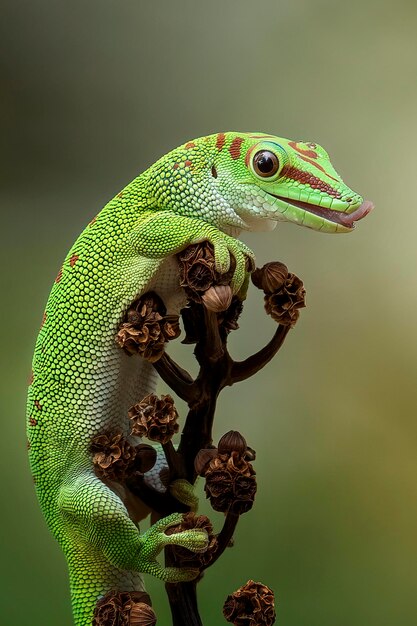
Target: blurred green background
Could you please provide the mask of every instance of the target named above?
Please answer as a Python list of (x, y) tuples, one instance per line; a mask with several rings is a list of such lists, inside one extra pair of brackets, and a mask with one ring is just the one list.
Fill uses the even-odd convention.
[[(1, 1), (1, 134), (6, 143), (1, 152), (2, 266), (1, 414), (2, 418), (0, 624), (7, 626), (70, 626), (71, 618), (65, 561), (44, 525), (34, 494), (25, 452), (25, 397), (32, 350), (47, 294), (66, 251), (83, 227), (119, 189), (166, 151), (190, 138), (223, 130), (255, 130), (322, 143), (349, 185), (376, 203), (376, 209), (351, 236), (327, 236), (284, 223), (273, 233), (244, 236), (261, 263), (280, 259), (303, 278), (309, 304), (276, 360), (249, 382), (224, 391), (218, 408), (216, 438), (231, 428), (240, 430), (257, 452), (259, 491), (253, 511), (241, 518), (234, 547), (207, 574), (199, 589), (204, 625), (222, 624), (221, 608), (226, 595), (253, 577), (276, 590), (279, 624), (286, 626), (413, 626), (417, 623), (416, 362), (417, 353), (416, 292), (417, 50), (417, 6), (414, 1), (360, 0), (168, 1), (99, 0)], [(231, 338), (232, 353), (240, 358), (256, 350), (272, 333), (275, 325), (264, 316), (260, 294), (252, 288), (239, 331)], [(161, 625), (170, 623), (162, 583), (148, 580)], [(173, 344), (170, 353), (191, 366), (190, 350)], [(218, 528), (222, 517), (213, 515)]]

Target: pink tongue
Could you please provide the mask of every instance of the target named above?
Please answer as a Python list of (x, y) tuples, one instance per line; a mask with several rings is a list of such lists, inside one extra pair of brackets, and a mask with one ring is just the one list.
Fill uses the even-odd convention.
[(371, 201), (365, 200), (355, 211), (349, 214), (342, 214), (338, 217), (343, 224), (351, 224), (356, 221), (358, 221), (363, 218), (374, 208), (374, 204)]

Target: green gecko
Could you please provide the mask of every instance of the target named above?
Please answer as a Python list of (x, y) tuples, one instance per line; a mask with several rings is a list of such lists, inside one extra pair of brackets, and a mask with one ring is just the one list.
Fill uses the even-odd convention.
[(178, 314), (186, 300), (179, 283), (175, 254), (189, 245), (206, 240), (213, 244), (218, 271), (227, 271), (232, 254), (236, 262), (232, 290), (244, 298), (248, 263), (254, 267), (254, 253), (237, 238), (242, 231), (272, 230), (282, 220), (327, 233), (351, 232), (355, 223), (369, 212), (373, 205), (347, 187), (332, 166), (325, 150), (314, 143), (296, 142), (266, 134), (226, 132), (195, 139), (168, 153), (130, 183), (91, 221), (70, 250), (57, 277), (48, 300), (34, 354), (27, 406), (30, 463), (40, 504), (49, 527), (65, 553), (68, 564), (75, 625), (90, 625), (97, 600), (112, 589), (131, 591), (144, 589), (141, 573), (150, 573), (170, 583), (194, 578), (197, 571), (162, 567), (155, 557), (170, 542), (197, 551), (205, 549), (207, 538), (203, 531), (192, 530), (167, 536), (163, 530), (180, 520), (179, 513), (161, 520), (141, 535), (136, 522), (129, 517), (122, 490), (105, 485), (94, 473), (90, 443), (97, 434), (118, 428), (129, 434), (128, 408), (154, 390), (156, 375), (152, 365), (138, 356), (130, 358), (115, 343), (116, 330), (130, 304), (146, 291), (153, 290), (163, 299), (168, 314)]

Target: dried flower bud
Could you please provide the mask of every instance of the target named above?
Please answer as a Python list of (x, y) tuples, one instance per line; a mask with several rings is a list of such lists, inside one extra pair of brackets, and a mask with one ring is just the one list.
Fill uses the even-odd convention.
[(271, 262), (266, 264), (261, 268), (257, 268), (251, 275), (252, 283), (258, 288), (269, 294), (277, 291), (283, 287), (288, 275), (288, 269), (286, 265), (280, 262)]
[(255, 472), (252, 465), (246, 460), (239, 453), (234, 451), (230, 454), (219, 454), (214, 458), (210, 462), (203, 472), (206, 480), (205, 487), (206, 497), (210, 499), (211, 505), (215, 511), (225, 512), (232, 511), (239, 514), (249, 511), (252, 507), (256, 492), (256, 483)]
[(145, 592), (129, 592), (111, 591), (98, 601), (94, 611), (92, 626), (132, 626), (133, 623), (136, 626), (151, 626), (156, 623), (156, 617), (154, 621), (132, 621), (132, 616), (134, 620), (140, 613), (136, 607), (140, 606), (145, 617), (149, 612), (149, 608), (155, 616), (150, 606), (150, 596)]
[(235, 451), (239, 454), (243, 455), (247, 448), (246, 440), (244, 438), (238, 431), (229, 431), (224, 435), (220, 438), (218, 445), (218, 450), (219, 454), (230, 454)]
[(276, 617), (273, 591), (265, 585), (249, 580), (245, 585), (241, 587), (235, 592), (227, 597), (226, 601), (223, 608), (223, 613), (226, 620), (236, 626), (271, 626), (275, 623)]
[(209, 310), (214, 312), (218, 312), (225, 311), (230, 306), (232, 299), (232, 291), (229, 285), (216, 285), (209, 288), (202, 296), (202, 300), (205, 307)]
[(132, 434), (165, 444), (171, 439), (174, 434), (178, 432), (179, 426), (177, 422), (178, 414), (174, 404), (173, 398), (169, 395), (162, 395), (159, 399), (156, 394), (149, 394), (140, 402), (129, 409), (128, 413), (129, 417), (132, 421)]
[(183, 521), (178, 525), (169, 527), (165, 532), (170, 535), (175, 533), (193, 529), (202, 530), (206, 530), (208, 537), (208, 545), (205, 551), (196, 553), (191, 551), (186, 548), (174, 545), (168, 547), (171, 553), (184, 567), (185, 563), (187, 568), (192, 568), (199, 569), (208, 565), (217, 551), (218, 542), (213, 530), (213, 526), (208, 517), (204, 515), (198, 515), (191, 512), (183, 515)]
[(265, 295), (265, 310), (274, 320), (283, 325), (288, 326), (294, 326), (299, 316), (299, 309), (305, 307), (305, 290), (302, 281), (294, 274), (290, 273), (282, 288), (277, 292)]
[(136, 453), (135, 463), (134, 464), (135, 470), (143, 474), (147, 472), (154, 467), (157, 458), (157, 454), (156, 450), (152, 446), (145, 444), (140, 444), (135, 447)]
[(218, 452), (216, 448), (207, 448), (205, 449), (201, 449), (197, 454), (195, 458), (194, 465), (195, 470), (198, 475), (204, 476), (205, 470), (211, 460), (216, 457)]
[(129, 618), (129, 626), (155, 626), (157, 620), (156, 615), (152, 607), (145, 603), (134, 603), (130, 611)]
[(92, 440), (90, 446), (90, 450), (93, 455), (93, 462), (97, 475), (103, 478), (119, 481), (123, 481), (133, 470), (136, 454), (136, 449), (128, 443), (120, 431), (115, 431), (96, 436)]

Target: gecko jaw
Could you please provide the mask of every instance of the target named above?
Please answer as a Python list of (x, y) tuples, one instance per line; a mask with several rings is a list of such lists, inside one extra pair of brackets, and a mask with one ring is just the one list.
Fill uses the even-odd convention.
[(323, 207), (305, 202), (271, 194), (277, 199), (321, 217), (327, 221), (337, 224), (349, 229), (355, 229), (355, 224), (353, 223), (363, 218), (375, 207), (372, 202), (367, 200), (363, 201), (359, 207), (349, 214), (344, 212)]

